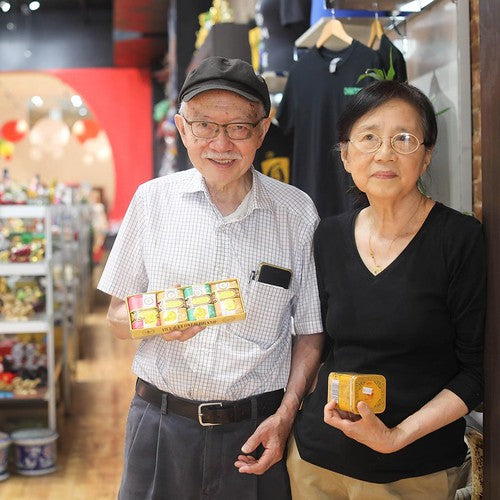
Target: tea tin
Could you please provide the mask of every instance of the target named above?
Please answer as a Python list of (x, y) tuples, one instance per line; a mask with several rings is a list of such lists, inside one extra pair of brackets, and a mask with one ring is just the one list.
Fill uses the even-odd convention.
[(328, 401), (333, 399), (337, 402), (338, 408), (352, 413), (359, 414), (357, 407), (358, 402), (363, 401), (371, 408), (374, 413), (381, 413), (385, 411), (386, 401), (386, 380), (383, 375), (371, 374), (367, 374), (331, 372), (328, 378)]

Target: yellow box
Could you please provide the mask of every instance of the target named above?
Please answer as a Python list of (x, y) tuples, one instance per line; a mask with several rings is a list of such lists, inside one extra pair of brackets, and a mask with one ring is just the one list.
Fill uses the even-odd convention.
[(364, 401), (371, 408), (374, 413), (384, 413), (386, 404), (386, 380), (384, 376), (373, 374), (344, 373), (336, 372), (330, 372), (328, 379), (328, 402), (333, 399), (336, 400), (339, 409), (353, 413), (358, 414), (357, 405), (358, 401)]
[[(178, 321), (158, 326), (152, 326), (145, 328), (132, 328), (132, 316), (137, 305), (142, 306), (138, 295), (149, 295), (156, 294), (159, 313), (159, 317), (162, 317), (173, 303), (167, 303), (165, 290), (157, 291), (150, 291), (144, 294), (136, 294), (128, 296), (125, 301), (127, 306), (129, 322), (129, 327), (132, 338), (145, 338), (157, 335), (165, 334), (175, 330), (184, 329), (195, 325), (202, 326), (206, 326), (223, 323), (244, 320), (246, 317), (246, 313), (240, 293), (238, 280), (234, 278), (210, 282), (200, 285), (189, 285), (178, 288), (182, 293), (185, 289), (208, 285), (208, 289), (213, 291), (208, 294), (213, 305), (218, 305), (219, 300), (223, 302), (228, 299), (222, 293), (220, 296), (218, 292), (233, 290), (235, 291), (235, 297), (238, 297), (238, 303), (237, 312), (233, 309), (226, 311), (227, 307), (222, 306), (217, 308), (218, 314), (213, 317), (209, 317), (199, 320)], [(168, 298), (168, 302), (172, 301), (178, 298), (169, 294)], [(184, 295), (179, 293), (179, 299)], [(194, 301), (199, 297), (191, 299)], [(169, 288), (169, 293), (173, 290)], [(185, 302), (189, 302), (188, 298)], [(129, 299), (132, 305), (129, 304)]]

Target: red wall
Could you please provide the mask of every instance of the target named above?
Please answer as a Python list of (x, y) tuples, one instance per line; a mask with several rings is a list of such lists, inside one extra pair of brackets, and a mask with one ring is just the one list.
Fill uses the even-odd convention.
[(153, 172), (152, 92), (150, 71), (136, 68), (83, 68), (54, 70), (48, 72), (64, 81), (79, 93), (101, 126), (106, 131), (113, 153), (115, 169), (115, 200), (109, 211), (110, 221), (118, 221), (122, 219), (129, 203), (138, 185), (152, 178)]

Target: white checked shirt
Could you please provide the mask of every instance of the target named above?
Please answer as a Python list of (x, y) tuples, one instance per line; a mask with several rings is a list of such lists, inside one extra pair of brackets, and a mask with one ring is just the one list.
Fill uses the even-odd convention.
[[(193, 400), (235, 400), (285, 387), (289, 376), (292, 331), (299, 335), (322, 332), (322, 327), (312, 247), (313, 233), (318, 221), (317, 212), (310, 198), (300, 190), (260, 174), (252, 168), (253, 182), (247, 211), (235, 220), (225, 221), (211, 200), (202, 175), (194, 168), (149, 181), (139, 187), (128, 209), (107, 262), (98, 289), (121, 299), (132, 294), (165, 289), (177, 282), (183, 286), (229, 278), (238, 278), (247, 315), (244, 321), (210, 326), (186, 342), (166, 341), (160, 336), (145, 339), (140, 343), (133, 362), (133, 373), (162, 390)], [(251, 274), (262, 261), (290, 269), (294, 272), (289, 290), (251, 280)]]

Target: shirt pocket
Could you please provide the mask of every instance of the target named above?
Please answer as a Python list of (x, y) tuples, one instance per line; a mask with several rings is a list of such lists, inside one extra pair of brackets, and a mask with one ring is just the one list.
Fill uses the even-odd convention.
[(291, 315), (291, 302), (293, 294), (291, 290), (255, 281), (251, 281), (246, 288), (243, 298), (245, 302), (246, 320), (241, 323), (234, 323), (234, 334), (256, 344), (263, 349), (269, 348), (272, 344), (278, 340), (280, 334), (290, 329)]

